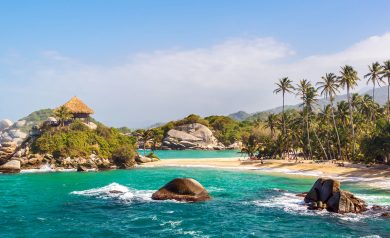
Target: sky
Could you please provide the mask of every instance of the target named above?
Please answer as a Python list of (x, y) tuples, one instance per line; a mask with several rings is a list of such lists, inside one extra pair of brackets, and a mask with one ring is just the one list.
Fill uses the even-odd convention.
[[(5, 0), (0, 2), (0, 118), (19, 119), (38, 109), (57, 107), (76, 95), (95, 110), (95, 118), (110, 126), (145, 127), (157, 122), (164, 122), (182, 118), (192, 113), (203, 116), (214, 115), (226, 115), (239, 110), (255, 112), (281, 106), (281, 96), (273, 94), (275, 83), (279, 78), (287, 76), (295, 82), (305, 78), (315, 83), (327, 72), (339, 73), (341, 65), (350, 64), (357, 70), (362, 81), (355, 90), (360, 90), (366, 86), (363, 76), (372, 62), (390, 59), (390, 1), (346, 0), (313, 1), (297, 0), (274, 1), (190, 0), (139, 1), (69, 0), (49, 1), (39, 0)], [(294, 95), (287, 95), (287, 104), (296, 104), (298, 100)]]

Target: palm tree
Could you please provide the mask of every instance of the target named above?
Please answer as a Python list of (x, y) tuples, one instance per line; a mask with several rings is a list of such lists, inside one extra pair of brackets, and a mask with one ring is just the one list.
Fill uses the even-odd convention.
[(318, 82), (317, 85), (319, 85), (318, 90), (321, 90), (321, 95), (323, 95), (326, 99), (329, 97), (331, 108), (331, 112), (333, 121), (333, 125), (336, 133), (338, 145), (338, 153), (339, 159), (341, 156), (341, 146), (340, 139), (336, 123), (333, 106), (334, 98), (339, 91), (339, 85), (337, 81), (337, 77), (335, 74), (331, 73), (326, 73), (326, 75), (322, 77), (322, 81)]
[(277, 115), (276, 115), (272, 113), (268, 115), (265, 127), (270, 129), (272, 139), (274, 137), (276, 124), (277, 124)]
[(383, 68), (382, 75), (382, 79), (386, 77), (387, 77), (388, 82), (387, 103), (387, 113), (388, 121), (390, 121), (390, 60), (386, 60), (388, 61), (385, 61), (382, 67)]
[(308, 93), (310, 88), (312, 87), (310, 82), (308, 80), (304, 79), (302, 80), (301, 80), (297, 86), (297, 95), (299, 95), (302, 101), (302, 104), (301, 104), (303, 108), (302, 113), (303, 121), (302, 119), (303, 125), (304, 128), (305, 126), (305, 121), (306, 123), (306, 130), (307, 140), (309, 151), (309, 156), (311, 159), (311, 155), (310, 136), (309, 129), (308, 112), (307, 103), (306, 105), (307, 95)]
[(351, 100), (350, 94), (350, 90), (357, 86), (357, 81), (360, 80), (357, 75), (357, 71), (354, 70), (352, 66), (346, 65), (342, 67), (340, 72), (341, 76), (339, 78), (339, 83), (342, 88), (347, 90), (347, 95), (349, 107), (349, 111), (352, 135), (352, 159), (354, 159), (355, 153), (355, 133), (353, 119), (353, 114)]
[(374, 101), (375, 99), (375, 86), (380, 83), (381, 79), (380, 75), (382, 71), (382, 66), (378, 63), (380, 62), (375, 62), (374, 64), (373, 62), (371, 66), (368, 66), (370, 71), (368, 74), (364, 75), (364, 78), (368, 78), (367, 84), (369, 84), (371, 81), (373, 85), (373, 92), (372, 97)]
[(283, 131), (284, 137), (286, 133), (285, 120), (285, 115), (284, 111), (285, 105), (285, 93), (291, 93), (294, 89), (293, 85), (292, 87), (292, 81), (286, 77), (285, 77), (281, 79), (280, 78), (278, 83), (276, 83), (277, 87), (274, 91), (274, 93), (278, 94), (278, 93), (282, 92), (283, 101), (282, 112)]
[(60, 123), (61, 126), (63, 127), (66, 121), (72, 118), (72, 114), (69, 111), (67, 107), (63, 106), (61, 106), (54, 111), (54, 115)]

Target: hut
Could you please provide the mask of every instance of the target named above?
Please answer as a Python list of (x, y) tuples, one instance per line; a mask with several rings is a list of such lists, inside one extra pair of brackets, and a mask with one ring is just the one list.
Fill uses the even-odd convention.
[(94, 114), (94, 111), (90, 108), (82, 101), (78, 98), (74, 96), (67, 102), (66, 102), (63, 106), (67, 108), (68, 110), (72, 115), (73, 119), (79, 119), (88, 120), (91, 114)]

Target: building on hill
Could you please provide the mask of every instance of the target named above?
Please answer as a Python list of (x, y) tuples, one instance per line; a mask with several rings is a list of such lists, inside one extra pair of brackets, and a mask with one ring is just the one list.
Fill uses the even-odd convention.
[(64, 107), (68, 109), (68, 110), (72, 115), (73, 119), (79, 119), (88, 120), (91, 114), (94, 114), (94, 111), (89, 107), (82, 101), (78, 98), (74, 96), (67, 102), (63, 105)]

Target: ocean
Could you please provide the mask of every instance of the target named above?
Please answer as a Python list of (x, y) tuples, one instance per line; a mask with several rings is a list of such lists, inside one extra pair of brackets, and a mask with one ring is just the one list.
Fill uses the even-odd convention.
[[(138, 168), (127, 170), (82, 173), (72, 172), (34, 173), (0, 175), (0, 237), (390, 237), (390, 220), (376, 216), (361, 214), (338, 215), (322, 211), (309, 211), (302, 204), (302, 199), (294, 194), (308, 191), (316, 179), (273, 174), (259, 171), (236, 171), (224, 169), (198, 168)], [(175, 177), (191, 177), (203, 184), (213, 198), (210, 202), (189, 203), (170, 201), (151, 201), (151, 194)], [(390, 205), (390, 190), (383, 190), (365, 187), (349, 182), (343, 182), (342, 188), (350, 191), (367, 201), (369, 205)], [(182, 157), (188, 157), (188, 151), (184, 151)], [(110, 193), (113, 189), (122, 193)]]

